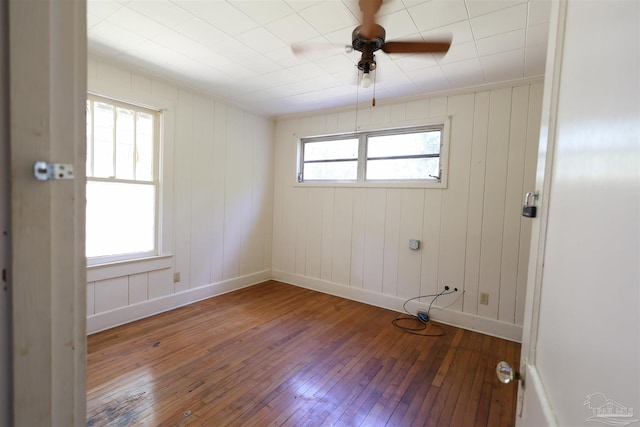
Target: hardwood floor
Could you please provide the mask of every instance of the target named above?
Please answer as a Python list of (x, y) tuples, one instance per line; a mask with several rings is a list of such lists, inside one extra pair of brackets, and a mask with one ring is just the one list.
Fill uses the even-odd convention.
[(512, 426), (515, 418), (516, 386), (499, 384), (494, 373), (497, 362), (502, 360), (518, 365), (520, 344), (448, 326), (429, 325), (431, 332), (445, 332), (443, 337), (422, 337), (403, 332), (390, 323), (399, 313), (273, 281), (270, 281), (93, 335), (88, 338), (88, 426), (260, 426), (275, 425), (298, 426)]

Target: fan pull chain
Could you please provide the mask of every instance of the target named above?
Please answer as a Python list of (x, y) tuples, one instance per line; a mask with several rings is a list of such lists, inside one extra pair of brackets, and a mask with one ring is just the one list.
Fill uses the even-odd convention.
[(375, 97), (376, 79), (377, 71), (375, 71), (373, 77), (373, 94), (372, 103), (372, 107), (375, 107), (376, 104)]

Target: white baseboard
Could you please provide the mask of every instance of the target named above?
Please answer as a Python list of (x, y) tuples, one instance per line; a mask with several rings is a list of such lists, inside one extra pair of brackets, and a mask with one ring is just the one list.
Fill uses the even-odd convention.
[[(313, 290), (384, 308), (403, 313), (404, 298), (386, 295), (370, 291), (320, 279), (277, 270), (265, 270), (260, 272), (192, 289), (90, 316), (87, 319), (87, 334), (95, 333), (199, 301), (246, 287), (271, 279)], [(433, 318), (438, 322), (513, 341), (520, 342), (522, 337), (522, 326), (448, 309), (441, 309), (435, 304)], [(425, 302), (424, 309), (428, 308)]]
[(271, 270), (265, 270), (260, 272), (215, 283), (195, 288), (128, 306), (90, 316), (87, 319), (87, 334), (91, 334), (137, 320), (167, 311), (202, 300), (256, 284), (272, 278)]
[[(277, 270), (272, 270), (272, 278), (279, 281), (333, 295), (399, 312), (404, 312), (403, 307), (405, 299), (373, 292), (360, 288), (355, 288), (329, 281)], [(434, 305), (435, 314), (432, 316), (435, 321), (446, 324), (521, 343), (522, 335), (522, 326), (493, 319), (486, 318), (471, 314), (439, 307)], [(427, 308), (427, 304), (423, 304), (425, 309)]]

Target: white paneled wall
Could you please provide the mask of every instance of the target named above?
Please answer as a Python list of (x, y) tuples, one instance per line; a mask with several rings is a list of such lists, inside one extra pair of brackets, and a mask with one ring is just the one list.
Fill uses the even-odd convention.
[[(440, 298), (436, 305), (444, 309), (432, 312), (433, 318), (516, 340), (520, 340), (530, 234), (530, 220), (521, 216), (523, 193), (533, 190), (541, 109), (542, 81), (471, 93), (398, 102), (359, 110), (335, 111), (284, 118), (277, 122), (276, 133), (273, 245), (273, 275), (277, 279), (399, 310), (406, 299), (440, 291), (446, 285), (459, 288), (460, 293)], [(356, 125), (362, 128), (388, 128), (449, 115), (451, 122), (448, 185), (447, 189), (311, 187), (296, 185), (297, 138), (304, 136), (352, 131)], [(419, 252), (408, 249), (408, 239), (419, 239), (423, 242)], [(479, 305), (479, 293), (489, 293), (489, 304)]]
[[(92, 332), (192, 302), (207, 297), (271, 278), (274, 144), (274, 122), (243, 111), (230, 105), (145, 75), (123, 69), (93, 58), (89, 63), (88, 90), (106, 96), (166, 109), (165, 113), (162, 176), (163, 255), (169, 256), (153, 265), (119, 265), (88, 270), (88, 330)], [(174, 273), (180, 273), (180, 280), (174, 284)]]

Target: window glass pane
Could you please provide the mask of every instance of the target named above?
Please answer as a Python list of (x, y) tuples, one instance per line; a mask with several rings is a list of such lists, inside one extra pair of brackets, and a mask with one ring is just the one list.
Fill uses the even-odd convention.
[(98, 177), (114, 177), (113, 161), (114, 149), (114, 106), (99, 102), (94, 102), (94, 137), (93, 176)]
[(353, 138), (349, 139), (345, 139), (324, 141), (312, 142), (306, 142), (304, 145), (304, 161), (323, 160), (348, 159), (357, 159), (358, 155), (358, 138)]
[(136, 146), (137, 150), (136, 159), (136, 179), (149, 181), (153, 180), (153, 129), (154, 131), (153, 117), (149, 114), (138, 112), (136, 120)]
[(86, 257), (103, 256), (152, 251), (155, 247), (155, 187), (151, 185), (88, 181), (86, 189)]
[(429, 154), (438, 154), (440, 151), (440, 131), (430, 131), (426, 132), (391, 135), (372, 136), (368, 137), (367, 158), (398, 156)]
[(92, 115), (91, 102), (87, 99), (86, 112), (86, 120), (87, 124), (86, 135), (87, 139), (86, 162), (86, 176), (93, 176), (92, 164), (93, 152), (93, 148), (92, 137), (93, 133), (92, 126)]
[(353, 161), (330, 162), (312, 163), (305, 164), (304, 169), (304, 180), (357, 180), (357, 160)]
[(116, 177), (120, 179), (134, 179), (134, 174), (133, 170), (134, 166), (133, 154), (134, 146), (134, 111), (117, 107), (116, 136)]
[(371, 160), (367, 160), (366, 171), (366, 180), (418, 180), (433, 179), (430, 175), (439, 176), (439, 158), (418, 158), (416, 159)]

